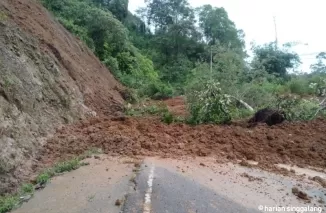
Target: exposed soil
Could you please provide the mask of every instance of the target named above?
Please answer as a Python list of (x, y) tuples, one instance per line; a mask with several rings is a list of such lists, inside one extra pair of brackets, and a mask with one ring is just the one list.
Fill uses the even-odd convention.
[(186, 108), (186, 106), (185, 101), (183, 97), (179, 96), (180, 97), (177, 97), (165, 100), (164, 103), (167, 105), (170, 112), (177, 116), (187, 116), (188, 114)]
[(198, 156), (215, 156), (231, 160), (241, 159), (258, 161), (262, 165), (270, 165), (276, 163), (280, 163), (302, 165), (307, 165), (326, 168), (326, 136), (324, 133), (326, 126), (326, 121), (321, 119), (309, 122), (285, 123), (269, 127), (265, 124), (250, 129), (237, 126), (227, 126), (207, 125), (191, 126), (184, 124), (174, 124), (168, 125), (161, 123), (158, 119), (150, 118), (130, 118), (120, 119), (105, 117), (107, 118), (95, 118), (59, 129), (54, 137), (48, 141), (43, 154), (44, 158), (43, 161), (49, 163), (60, 158), (76, 154), (80, 154), (91, 147), (100, 147), (108, 154), (131, 155), (138, 155), (171, 157), (175, 157), (187, 155)]
[(70, 123), (96, 115), (118, 115), (122, 109), (124, 88), (100, 62), (82, 41), (73, 36), (43, 7), (38, 0), (0, 0), (0, 7), (0, 195), (5, 193), (10, 189), (17, 187), (32, 171), (31, 166), (35, 164), (34, 159), (38, 156), (38, 152), (45, 142), (47, 138), (53, 134), (56, 127), (65, 124)]
[(68, 81), (71, 79), (76, 83), (79, 89), (83, 94), (86, 105), (101, 114), (110, 114), (114, 113), (121, 108), (123, 101), (122, 97), (120, 93), (124, 90), (121, 85), (89, 49), (77, 38), (69, 33), (62, 25), (58, 23), (42, 5), (33, 0), (4, 0), (1, 6), (5, 8), (5, 12), (7, 12), (9, 17), (25, 32), (33, 36), (39, 40), (41, 50), (43, 54), (53, 56), (62, 73)]

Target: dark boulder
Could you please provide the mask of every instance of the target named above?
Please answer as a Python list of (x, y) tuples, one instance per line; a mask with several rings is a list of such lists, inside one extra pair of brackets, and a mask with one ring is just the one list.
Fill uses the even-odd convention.
[(281, 110), (277, 110), (269, 108), (265, 108), (256, 112), (254, 115), (248, 122), (253, 125), (259, 123), (265, 123), (269, 125), (270, 126), (281, 123), (286, 120), (286, 116), (285, 112)]

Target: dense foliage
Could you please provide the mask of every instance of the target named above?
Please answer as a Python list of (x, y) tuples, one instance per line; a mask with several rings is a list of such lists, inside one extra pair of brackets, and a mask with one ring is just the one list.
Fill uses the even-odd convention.
[[(279, 95), (286, 94), (294, 94), (301, 101), (293, 101), (288, 97), (289, 103), (282, 106), (292, 110), (297, 110), (296, 114), (291, 112), (292, 120), (303, 119), (310, 119), (319, 106), (317, 102), (326, 94), (326, 53), (322, 52), (316, 56), (316, 62), (311, 68), (311, 74), (301, 74), (296, 72), (300, 61), (299, 55), (292, 51), (290, 42), (280, 47), (274, 42), (263, 45), (253, 45), (252, 50), (253, 57), (249, 62), (244, 40), (245, 36), (243, 31), (237, 28), (225, 9), (206, 5), (193, 9), (186, 0), (145, 0), (146, 6), (138, 9), (137, 14), (133, 14), (128, 11), (128, 0), (42, 0), (44, 6), (48, 8), (65, 27), (85, 42), (120, 81), (127, 86), (140, 97), (149, 97), (157, 99), (162, 99), (175, 95), (185, 94), (188, 100), (192, 123), (227, 123), (230, 119), (239, 118), (250, 115), (248, 108), (258, 109), (264, 107), (280, 105)], [(309, 115), (298, 117), (298, 111), (309, 111)], [(311, 102), (310, 97), (318, 97)]]

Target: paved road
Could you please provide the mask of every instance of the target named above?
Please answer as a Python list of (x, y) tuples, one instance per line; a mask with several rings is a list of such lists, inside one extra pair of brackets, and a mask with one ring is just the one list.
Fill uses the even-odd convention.
[[(136, 191), (128, 196), (124, 207), (123, 212), (128, 213), (141, 213), (149, 211), (153, 213), (246, 213), (244, 212), (253, 213), (258, 212), (257, 210), (244, 207), (235, 202), (230, 200), (214, 191), (188, 178), (177, 173), (174, 173), (164, 168), (158, 167), (151, 165), (147, 167), (144, 167), (137, 177), (136, 182), (137, 182)], [(154, 177), (152, 186), (152, 190), (148, 190), (150, 187), (148, 183), (150, 175), (153, 170), (154, 172)], [(150, 203), (144, 204), (146, 200), (146, 194), (151, 197)], [(151, 191), (150, 195), (147, 191)]]
[[(180, 160), (149, 158), (145, 159), (135, 176), (134, 161), (130, 159), (108, 157), (104, 155), (97, 159), (89, 159), (90, 165), (54, 178), (46, 188), (35, 193), (34, 197), (28, 202), (23, 204), (21, 208), (17, 209), (13, 213), (143, 213), (251, 213), (258, 213), (258, 205), (273, 206), (289, 206), (324, 205), (317, 202), (320, 198), (326, 201), (326, 189), (320, 188), (318, 184), (313, 184), (310, 180), (304, 181), (269, 173), (256, 169), (243, 167), (233, 164), (217, 163), (215, 159), (200, 158), (196, 159), (184, 159)], [(294, 196), (291, 191), (293, 186), (299, 184), (311, 197), (316, 196), (309, 205)], [(121, 206), (115, 206), (116, 199), (125, 200)]]
[(42, 190), (36, 192), (34, 196), (29, 202), (25, 203), (18, 209), (12, 212), (15, 213), (118, 213), (121, 211), (120, 207), (115, 205), (117, 198), (122, 200), (129, 191), (132, 185), (130, 179), (133, 174), (133, 164), (129, 164), (123, 163), (125, 159), (107, 158), (105, 156), (98, 159), (88, 159), (90, 166), (84, 166), (74, 171), (66, 173), (60, 176), (54, 177), (48, 185)]

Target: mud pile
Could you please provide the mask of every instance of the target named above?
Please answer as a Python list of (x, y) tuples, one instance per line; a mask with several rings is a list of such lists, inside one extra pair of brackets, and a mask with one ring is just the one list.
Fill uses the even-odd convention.
[(179, 96), (180, 97), (177, 97), (165, 100), (164, 101), (163, 103), (168, 106), (169, 111), (175, 115), (176, 116), (187, 116), (188, 114), (186, 107), (186, 105), (185, 101), (183, 97)]
[(308, 165), (326, 168), (326, 136), (324, 133), (326, 126), (326, 120), (317, 120), (309, 122), (295, 123), (285, 123), (269, 127), (265, 124), (260, 124), (253, 128), (246, 128), (238, 126), (223, 126), (211, 125), (189, 126), (185, 124), (174, 124), (168, 125), (161, 123), (158, 119), (150, 118), (95, 118), (75, 125), (67, 126), (58, 130), (56, 135), (48, 142), (44, 151), (42, 161), (46, 163), (50, 163), (64, 157), (68, 157), (76, 154), (80, 154), (91, 147), (98, 147), (103, 149), (105, 153), (131, 156), (136, 155), (143, 155), (150, 156), (155, 155), (165, 157), (176, 157), (185, 155), (200, 156), (214, 156), (232, 160), (238, 159), (255, 160), (262, 164), (285, 163), (300, 165)]

